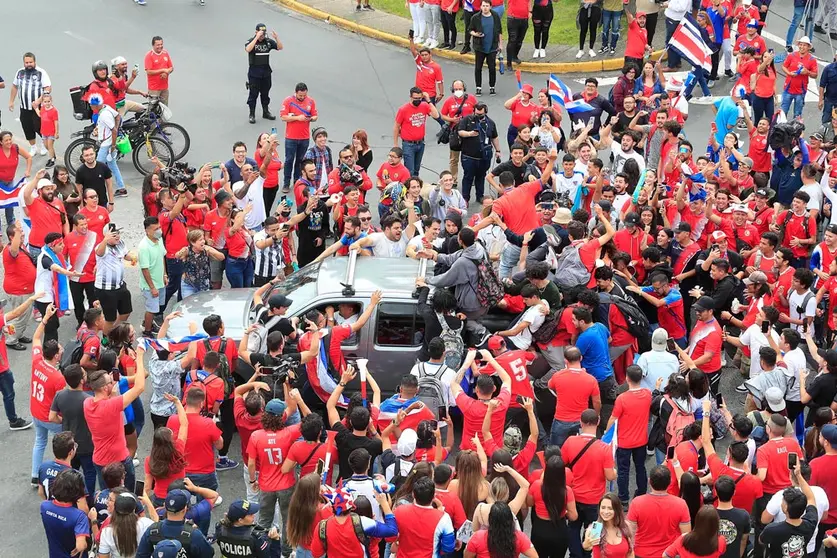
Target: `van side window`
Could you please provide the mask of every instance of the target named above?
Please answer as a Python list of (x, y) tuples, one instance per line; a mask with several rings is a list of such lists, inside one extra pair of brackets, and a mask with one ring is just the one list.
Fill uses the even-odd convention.
[[(323, 305), (317, 309), (326, 316), (328, 307), (333, 309), (334, 316), (336, 325), (352, 324), (356, 322), (362, 312), (362, 305), (354, 301), (344, 301), (346, 302), (332, 303)], [(358, 344), (359, 340), (359, 332), (355, 332), (348, 338), (341, 343), (341, 346), (353, 346)]]
[(412, 347), (421, 345), (423, 341), (425, 330), (424, 318), (417, 311), (417, 305), (413, 303), (382, 302), (378, 305), (375, 336), (375, 344), (382, 346), (408, 346)]

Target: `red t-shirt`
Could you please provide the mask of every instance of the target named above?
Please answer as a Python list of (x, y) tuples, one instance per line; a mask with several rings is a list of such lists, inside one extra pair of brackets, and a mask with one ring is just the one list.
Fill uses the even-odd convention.
[(207, 352), (206, 343), (208, 341), (210, 349), (208, 350), (220, 351), (222, 339), (226, 342), (224, 352), (226, 354), (230, 371), (234, 372), (236, 369), (238, 357), (237, 343), (230, 339), (224, 338), (212, 338), (204, 340), (196, 341), (196, 350), (195, 357), (198, 362), (196, 368), (202, 368), (204, 358)]
[[(733, 19), (737, 21), (736, 27), (739, 40), (742, 38), (746, 38), (747, 28), (747, 24), (754, 19), (759, 22), (760, 18), (760, 15), (758, 7), (751, 4), (750, 6), (739, 5), (733, 13)], [(735, 50), (740, 50), (740, 47), (736, 43)]]
[(647, 28), (640, 28), (635, 18), (628, 26), (628, 32), (627, 43), (625, 53), (625, 57), (630, 57), (640, 59), (644, 58), (645, 48), (647, 44)]
[[(215, 460), (214, 453), (216, 441), (221, 438), (221, 432), (213, 420), (196, 413), (187, 413), (188, 427), (188, 434), (184, 453), (187, 463), (187, 473), (194, 474), (208, 474), (215, 472)], [(172, 415), (168, 420), (166, 426), (171, 429), (173, 439), (178, 436), (180, 425), (177, 415)]]
[(756, 210), (753, 206), (754, 216), (753, 223), (757, 230), (760, 237), (763, 234), (770, 231), (770, 225), (774, 217), (775, 211), (772, 207), (768, 206), (760, 210)]
[(613, 239), (614, 243), (619, 250), (628, 253), (633, 261), (637, 262), (641, 260), (642, 248), (641, 249), (642, 239), (642, 234), (646, 235), (646, 245), (649, 246), (653, 245), (654, 239), (646, 233), (643, 233), (637, 229), (636, 234), (633, 234), (626, 228), (615, 233)]
[(748, 94), (752, 92), (750, 85), (752, 75), (755, 74), (758, 68), (758, 63), (754, 58), (746, 61), (742, 61), (737, 67), (737, 71), (741, 76), (733, 87), (742, 86)]
[(400, 138), (404, 141), (422, 141), (425, 139), (426, 127), (426, 120), (431, 111), (429, 103), (423, 102), (417, 107), (410, 103), (408, 103), (399, 108), (395, 120), (401, 127)]
[(439, 499), (444, 507), (446, 512), (451, 518), (454, 530), (457, 531), (467, 519), (463, 506), (459, 497), (455, 494), (445, 489), (442, 489), (437, 486), (435, 490), (435, 497)]
[(6, 326), (5, 315), (1, 310), (0, 312), (0, 374), (7, 373), (10, 369), (6, 344), (6, 340), (4, 330)]
[(535, 181), (522, 184), (497, 199), (492, 206), (492, 210), (499, 215), (510, 230), (515, 233), (522, 235), (540, 226), (539, 218), (535, 208), (534, 200), (541, 189), (541, 181)]
[(5, 269), (3, 285), (3, 290), (10, 295), (23, 295), (34, 294), (34, 285), (36, 274), (36, 270), (31, 258), (24, 251), (23, 245), (16, 256), (12, 256), (10, 244), (2, 250), (2, 254), (3, 268)]
[[(487, 411), (487, 402), (471, 398), (461, 391), (456, 398), (456, 403), (463, 415), (463, 430), (461, 444), (461, 450), (474, 449), (472, 439), (476, 434), (483, 444), (484, 440), (481, 432), (483, 420)], [(490, 432), (495, 439), (502, 439), (506, 414), (511, 397), (510, 390), (502, 387), (497, 397), (499, 404), (492, 415)]]
[(441, 456), (441, 462), (448, 458), (449, 452), (443, 447), (434, 446), (430, 448), (417, 448), (415, 451), (415, 462), (427, 462), (434, 463), (438, 452)]
[(528, 0), (508, 0), (507, 13), (508, 17), (526, 20), (529, 18), (529, 4)]
[(833, 474), (837, 466), (837, 455), (826, 454), (812, 460), (810, 463), (812, 473), (811, 478), (812, 485), (821, 487), (825, 491), (829, 498), (829, 507), (827, 515), (822, 522), (828, 524), (833, 524), (837, 523), (837, 475)]
[(648, 423), (652, 398), (650, 390), (643, 388), (628, 390), (617, 397), (615, 403), (612, 416), (618, 419), (617, 425), (617, 439), (618, 447), (630, 449), (646, 445), (648, 441)]
[[(517, 396), (534, 399), (534, 391), (528, 373), (528, 367), (536, 360), (537, 356), (535, 353), (523, 350), (514, 350), (512, 351), (507, 351), (496, 357), (498, 364), (508, 373), (511, 378), (511, 391), (516, 397), (510, 401), (509, 408), (523, 408), (517, 401)], [(488, 365), (479, 369), (479, 374), (493, 374), (493, 367)]]
[(779, 274), (774, 292), (774, 296), (775, 306), (780, 312), (789, 313), (789, 307), (781, 302), (779, 294), (783, 296), (788, 300), (791, 292), (793, 278), (795, 269), (789, 266)]
[[(697, 448), (692, 441), (683, 441), (676, 445), (674, 451), (676, 460), (680, 461), (680, 468), (685, 472), (694, 472), (698, 470), (698, 460), (699, 456)], [(679, 485), (671, 460), (665, 463), (671, 474), (670, 483), (668, 487), (668, 493), (675, 496), (679, 496)]]
[[(810, 54), (802, 58), (797, 51), (787, 55), (783, 67), (787, 73), (785, 84), (783, 90), (788, 93), (794, 95), (802, 94), (806, 92), (810, 78), (816, 79), (818, 68), (816, 59)], [(808, 75), (798, 74), (799, 69), (805, 68), (809, 73)]]
[[(385, 186), (392, 182), (398, 182), (402, 184), (406, 184), (411, 175), (409, 169), (401, 163), (393, 167), (389, 162), (383, 162), (376, 174), (380, 184), (381, 182)], [(391, 199), (387, 199), (388, 202), (391, 203)]]
[(84, 205), (78, 212), (86, 217), (88, 222), (88, 229), (94, 232), (96, 236), (96, 243), (101, 242), (104, 237), (104, 229), (107, 224), (110, 223), (110, 215), (106, 208), (98, 204), (92, 211)]
[(596, 288), (596, 280), (594, 275), (592, 272), (596, 265), (596, 261), (599, 257), (601, 252), (601, 245), (598, 239), (574, 241), (580, 244), (579, 251), (579, 256), (580, 260), (584, 265), (587, 270), (591, 272), (591, 276), (586, 287), (591, 288)]
[(788, 467), (788, 453), (795, 453), (799, 456), (805, 456), (795, 438), (788, 437), (772, 438), (756, 450), (757, 469), (767, 468), (766, 476), (762, 482), (764, 493), (773, 494), (791, 486), (790, 473)]
[(158, 216), (160, 211), (159, 206), (157, 202), (157, 191), (152, 191), (145, 195), (143, 199), (143, 203), (146, 210), (149, 216)]
[[(512, 467), (519, 473), (524, 476), (528, 473), (530, 463), (535, 456), (536, 444), (527, 439), (525, 444), (521, 451), (512, 457)], [(498, 444), (493, 438), (484, 442), (484, 448), (486, 455), (491, 456), (495, 451), (503, 449), (503, 446)]]
[(681, 558), (718, 558), (725, 553), (727, 544), (723, 535), (718, 535), (718, 545), (717, 549), (714, 553), (704, 556), (700, 556), (689, 551), (684, 548), (682, 536), (669, 546), (665, 551), (665, 556), (673, 558), (678, 556)]
[[(332, 450), (327, 452), (329, 443), (316, 442), (316, 443), (301, 440), (293, 442), (287, 454), (287, 458), (297, 463), (300, 467), (300, 478), (316, 470), (319, 461), (325, 463), (327, 454), (331, 454), (330, 463), (333, 464), (337, 463), (337, 453), (333, 439), (331, 443)], [(336, 437), (336, 431), (329, 430), (327, 434), (332, 439)], [(331, 480), (332, 470), (329, 470), (327, 476), (327, 484), (331, 484)]]
[(30, 399), (30, 412), (32, 417), (44, 422), (49, 422), (49, 413), (52, 402), (56, 393), (64, 388), (66, 384), (64, 377), (58, 369), (45, 361), (43, 357), (41, 347), (34, 347), (32, 354), (31, 388)]
[[(759, 498), (763, 495), (763, 489), (761, 480), (756, 476), (744, 471), (733, 468), (723, 463), (722, 459), (715, 453), (714, 453), (707, 458), (707, 463), (711, 472), (713, 479), (717, 480), (720, 476), (725, 475), (731, 477), (736, 483), (735, 491), (731, 502), (734, 507), (743, 509), (751, 513), (755, 500)], [(715, 503), (717, 508), (717, 499)]]
[(556, 396), (556, 405), (554, 415), (555, 420), (566, 422), (578, 422), (583, 411), (590, 408), (590, 399), (600, 395), (599, 385), (595, 378), (583, 369), (567, 368), (555, 373), (548, 382), (548, 387)]
[(87, 93), (81, 98), (85, 101), (89, 101), (95, 93), (100, 96), (103, 104), (115, 109), (116, 97), (116, 93), (107, 80), (102, 81), (95, 79), (89, 83)]
[[(540, 518), (548, 521), (551, 519), (543, 497), (542, 490), (543, 481), (541, 477), (531, 483), (528, 493), (534, 501), (534, 507), (536, 515)], [(569, 485), (566, 487), (565, 502), (565, 507), (564, 512), (561, 517), (566, 516), (566, 506), (575, 500), (573, 492)]]
[(82, 235), (74, 230), (65, 239), (66, 252), (69, 258), (69, 263), (72, 264), (74, 269), (78, 270), (79, 259), (82, 251), (90, 250), (86, 261), (82, 270), (83, 275), (79, 278), (79, 282), (84, 283), (92, 282), (95, 280), (96, 256), (94, 251), (96, 244), (101, 241), (97, 239), (90, 245), (87, 244), (87, 235)]
[(509, 110), (511, 111), (511, 126), (518, 127), (522, 125), (531, 125), (538, 118), (540, 111), (540, 107), (530, 99), (525, 105), (522, 100), (518, 99), (512, 103), (512, 105)]
[(632, 501), (627, 514), (627, 520), (637, 523), (637, 530), (634, 536), (634, 551), (637, 556), (660, 557), (672, 541), (681, 534), (680, 525), (691, 526), (690, 514), (686, 502), (678, 497), (667, 494), (663, 495), (651, 493), (637, 497)]
[[(268, 189), (272, 189), (278, 187), (279, 177), (279, 172), (283, 167), (283, 161), (277, 156), (271, 156), (271, 160), (268, 165), (263, 185), (263, 188)], [(257, 148), (255, 152), (254, 157), (260, 169), (264, 159), (264, 158), (261, 154), (261, 150)], [(297, 124), (288, 122), (288, 125)]]
[(123, 415), (124, 406), (123, 401), (123, 396), (116, 396), (108, 399), (98, 400), (92, 397), (84, 400), (83, 406), (85, 418), (90, 431), (94, 447), (93, 460), (94, 464), (101, 466), (114, 462), (123, 462), (129, 455), (125, 437)]
[[(158, 55), (152, 50), (147, 53), (144, 60), (144, 67), (146, 71), (151, 70), (157, 70), (169, 68), (173, 68), (173, 64), (167, 51), (164, 48)], [(162, 78), (163, 74), (147, 75), (147, 85), (149, 91), (168, 90), (168, 78)]]
[[(182, 468), (177, 471), (170, 471), (169, 477), (161, 478), (154, 477), (154, 486), (153, 491), (154, 495), (161, 499), (165, 499), (168, 492), (169, 485), (174, 481), (185, 477), (185, 468)], [(175, 438), (174, 443), (175, 449), (183, 455), (185, 452), (185, 441)], [(144, 464), (144, 468), (146, 475), (151, 475), (150, 464), (150, 457), (147, 457)]]
[(215, 209), (206, 214), (203, 225), (203, 231), (208, 232), (212, 242), (212, 246), (217, 249), (223, 249), (226, 244), (226, 237), (223, 232), (229, 227), (230, 220), (228, 216), (224, 217), (219, 214), (219, 210)]
[[(466, 546), (466, 550), (474, 554), (476, 558), (492, 558), (488, 546), (488, 529), (483, 529), (474, 534)], [(527, 535), (519, 530), (515, 532), (516, 538), (515, 555), (522, 555), (532, 547), (531, 541)]]
[[(748, 155), (753, 161), (753, 171), (758, 172), (770, 172), (772, 166), (771, 155), (768, 151), (767, 139), (767, 135), (761, 134), (755, 128), (749, 133), (750, 141), (748, 151)], [(756, 221), (757, 229), (761, 223)], [(760, 233), (767, 232), (767, 230), (760, 230)], [(771, 213), (769, 217), (772, 217), (772, 210)]]
[(774, 69), (770, 67), (767, 68), (767, 73), (762, 72), (757, 75), (754, 92), (757, 97), (768, 98), (775, 95), (775, 88), (777, 75)]
[(694, 348), (690, 355), (693, 360), (697, 360), (706, 353), (712, 352), (712, 357), (706, 362), (698, 366), (700, 370), (706, 373), (714, 373), (719, 371), (721, 367), (721, 358), (722, 332), (717, 320), (713, 319), (709, 322), (704, 322), (698, 321), (695, 325), (690, 335), (690, 348), (693, 341), (694, 343)]
[(234, 415), (236, 427), (238, 431), (241, 442), (241, 447), (243, 463), (246, 465), (248, 461), (247, 447), (252, 433), (262, 428), (261, 421), (262, 412), (254, 416), (250, 415), (245, 406), (243, 397), (236, 397), (234, 400)]
[[(280, 116), (296, 115), (297, 116), (305, 115), (306, 111), (312, 117), (318, 115), (315, 102), (309, 95), (301, 102), (294, 96), (289, 96), (283, 101)], [(306, 140), (310, 140), (310, 120), (290, 121), (286, 122), (286, 126), (285, 139)]]
[(451, 520), (444, 517), (446, 513), (431, 507), (426, 507), (415, 504), (409, 504), (396, 507), (394, 513), (399, 529), (398, 540), (399, 544), (397, 555), (402, 558), (426, 558), (432, 549), (436, 547), (437, 530), (442, 522)]
[(77, 333), (77, 339), (81, 340), (85, 339), (82, 348), (82, 354), (88, 356), (93, 359), (98, 359), (101, 347), (101, 340), (99, 337), (98, 332), (89, 330), (87, 326), (83, 324)]
[[(606, 488), (605, 469), (612, 469), (614, 465), (612, 447), (597, 439), (591, 446), (572, 467), (574, 478), (572, 487), (576, 500), (580, 503), (597, 505), (605, 494)], [(580, 434), (567, 438), (561, 450), (562, 458), (565, 464), (571, 463), (591, 439), (590, 435)]]
[(800, 216), (791, 212), (788, 219), (789, 210), (785, 210), (778, 215), (776, 221), (777, 225), (784, 230), (781, 245), (790, 248), (794, 256), (798, 258), (805, 257), (809, 254), (810, 245), (790, 246), (791, 239), (808, 239), (814, 237), (817, 233), (816, 219), (807, 212)]
[(40, 131), (43, 137), (54, 137), (56, 133), (56, 124), (59, 117), (58, 110), (53, 106), (48, 109), (44, 108), (40, 109), (41, 126)]
[(15, 175), (19, 160), (19, 149), (14, 143), (12, 145), (9, 156), (6, 156), (2, 148), (0, 148), (0, 181), (10, 183), (14, 181)]
[(32, 205), (27, 206), (31, 223), (31, 229), (29, 237), (29, 242), (30, 246), (43, 247), (46, 235), (51, 232), (61, 232), (63, 228), (60, 216), (65, 215), (64, 205), (59, 199), (55, 198), (52, 202), (48, 203), (39, 196), (34, 198)]
[(247, 452), (250, 459), (255, 459), (256, 467), (259, 472), (259, 488), (263, 491), (277, 491), (291, 488), (295, 482), (294, 472), (282, 473), (281, 469), (292, 443), (300, 436), (300, 425), (296, 424), (277, 431), (260, 430), (253, 433), (250, 438)]
[[(458, 98), (453, 95), (449, 96), (444, 102), (440, 111), (441, 114), (452, 118), (463, 118), (473, 113), (474, 107), (477, 102), (476, 98), (466, 93), (462, 98)], [(463, 106), (460, 114), (459, 107)]]
[(415, 57), (416, 67), (415, 86), (431, 97), (437, 97), (437, 84), (443, 81), (443, 77), (442, 70), (439, 64), (433, 61), (426, 64), (421, 60), (421, 55), (419, 54)]
[(572, 307), (568, 307), (561, 310), (561, 313), (558, 322), (558, 332), (550, 345), (555, 346), (562, 346), (569, 345), (572, 338), (576, 333), (577, 329), (572, 320)]
[(174, 258), (176, 253), (181, 249), (188, 246), (187, 235), (186, 220), (183, 215), (179, 215), (172, 220), (169, 210), (162, 210), (159, 215), (159, 224), (164, 236), (164, 242), (166, 249), (166, 258)]

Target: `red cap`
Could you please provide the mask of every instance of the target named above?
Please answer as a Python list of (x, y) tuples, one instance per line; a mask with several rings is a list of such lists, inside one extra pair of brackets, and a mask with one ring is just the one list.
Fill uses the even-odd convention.
[(637, 11), (635, 17), (635, 18), (646, 17), (648, 17), (647, 16), (646, 12), (641, 11)]
[(521, 88), (521, 92), (525, 93), (532, 97), (534, 96), (534, 90), (532, 85), (527, 83), (528, 84), (523, 84)]
[(720, 230), (717, 230), (712, 233), (711, 237), (713, 241), (719, 241), (727, 238), (727, 236), (724, 232)]
[(498, 335), (493, 335), (488, 339), (487, 345), (489, 350), (498, 350), (501, 348), (505, 341), (503, 337)]

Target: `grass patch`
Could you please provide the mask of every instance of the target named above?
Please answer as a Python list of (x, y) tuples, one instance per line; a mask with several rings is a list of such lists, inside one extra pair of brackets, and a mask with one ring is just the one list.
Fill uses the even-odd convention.
[[(574, 45), (578, 42), (579, 32), (576, 26), (576, 17), (578, 10), (578, 2), (559, 1), (561, 2), (553, 2), (554, 16), (550, 29), (550, 35), (549, 44)], [(403, 0), (371, 0), (372, 6), (383, 11), (411, 19), (410, 13)], [(524, 46), (532, 47), (533, 41), (533, 29), (531, 21), (524, 42)], [(457, 18), (458, 40), (461, 40), (464, 27), (461, 15), (461, 8)], [(507, 32), (505, 28), (505, 13), (503, 17), (504, 39), (507, 39)]]

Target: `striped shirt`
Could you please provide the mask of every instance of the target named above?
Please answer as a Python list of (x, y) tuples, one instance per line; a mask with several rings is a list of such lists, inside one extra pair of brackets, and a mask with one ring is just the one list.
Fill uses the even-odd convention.
[(128, 252), (125, 242), (121, 241), (114, 245), (107, 245), (104, 256), (95, 256), (97, 261), (94, 287), (104, 290), (116, 290), (120, 288), (123, 282), (124, 272), (123, 261)]
[(255, 269), (254, 273), (256, 276), (272, 278), (276, 276), (279, 270), (284, 267), (284, 263), (282, 255), (281, 243), (274, 242), (270, 245), (262, 249), (255, 248), (255, 243), (266, 240), (267, 238), (267, 232), (263, 230), (254, 235), (254, 251)]
[(35, 101), (41, 97), (44, 92), (44, 88), (51, 88), (51, 82), (47, 72), (36, 66), (35, 68), (28, 70), (24, 68), (19, 69), (12, 84), (18, 88), (18, 96), (22, 109), (29, 110), (33, 110), (33, 105)]

